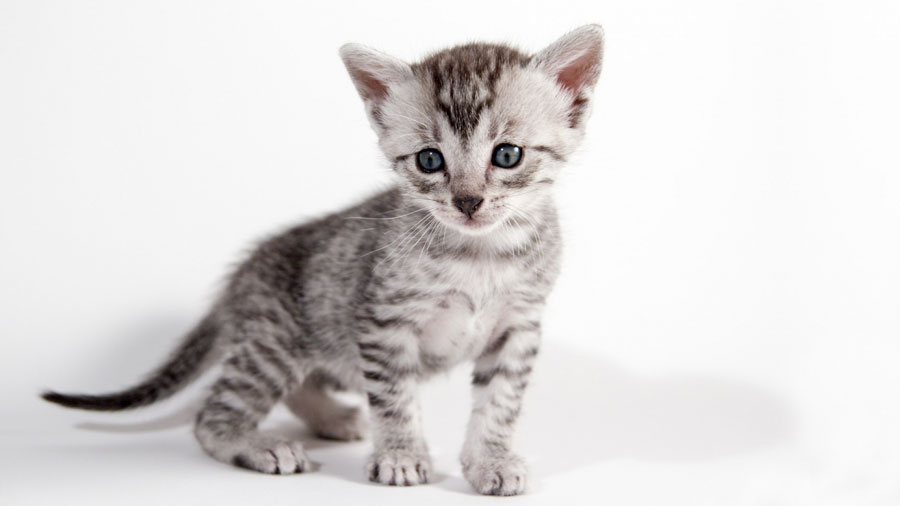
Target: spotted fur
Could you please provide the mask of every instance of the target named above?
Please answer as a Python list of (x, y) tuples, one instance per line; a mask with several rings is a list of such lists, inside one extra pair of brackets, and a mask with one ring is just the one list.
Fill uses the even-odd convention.
[[(295, 227), (262, 243), (237, 269), (209, 313), (158, 373), (132, 389), (107, 395), (69, 395), (47, 392), (43, 398), (69, 407), (100, 410), (119, 410), (142, 406), (169, 397), (210, 364), (222, 363), (222, 375), (212, 386), (195, 423), (195, 435), (205, 451), (218, 460), (260, 472), (286, 474), (313, 469), (301, 443), (257, 432), (257, 426), (277, 402), (283, 401), (320, 436), (339, 439), (361, 439), (371, 428), (375, 449), (367, 465), (369, 480), (394, 486), (427, 483), (433, 474), (416, 399), (416, 387), (425, 378), (465, 362), (473, 362), (474, 403), (461, 459), (464, 475), (480, 494), (514, 495), (526, 490), (527, 469), (512, 447), (513, 431), (540, 343), (542, 308), (558, 274), (561, 241), (551, 191), (559, 170), (582, 140), (590, 96), (602, 62), (602, 31), (594, 24), (575, 30), (534, 56), (497, 44), (469, 44), (437, 52), (413, 66), (359, 45), (345, 45), (340, 53), (360, 94), (384, 155), (392, 162), (398, 184), (352, 208)], [(513, 170), (491, 166), (492, 149), (503, 142), (523, 147), (523, 159)], [(446, 168), (433, 174), (417, 170), (416, 153), (425, 148), (440, 149)], [(346, 406), (333, 394), (340, 390), (363, 396), (366, 407)], [(453, 203), (458, 198), (481, 199), (476, 211), (460, 212)]]

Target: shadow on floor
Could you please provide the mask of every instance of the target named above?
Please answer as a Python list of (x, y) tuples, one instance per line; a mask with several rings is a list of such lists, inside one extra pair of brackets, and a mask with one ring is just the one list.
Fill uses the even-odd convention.
[[(526, 401), (518, 436), (520, 452), (530, 461), (537, 477), (547, 476), (606, 461), (621, 459), (684, 461), (711, 459), (750, 452), (790, 438), (792, 427), (789, 407), (778, 395), (761, 387), (722, 377), (687, 374), (671, 374), (651, 377), (633, 373), (600, 356), (575, 350), (556, 343), (547, 343), (538, 364)], [(328, 472), (356, 482), (365, 482), (360, 455), (369, 448), (369, 442), (345, 443), (318, 440), (296, 422), (284, 419), (273, 430), (303, 441), (319, 461), (326, 463)], [(140, 433), (189, 426), (198, 407), (203, 384), (190, 387), (181, 401), (167, 403), (165, 415), (155, 408), (149, 414), (155, 418), (104, 423), (79, 423), (78, 428), (96, 431), (123, 433)], [(441, 393), (442, 397), (426, 415), (425, 424), (440, 424), (448, 430), (463, 430), (469, 399), (467, 388), (460, 384)], [(458, 477), (438, 475), (441, 488), (465, 492), (468, 488)], [(447, 420), (434, 414), (448, 414)], [(456, 373), (453, 379), (466, 380)]]
[(540, 359), (526, 404), (519, 437), (523, 450), (545, 474), (551, 474), (610, 459), (686, 461), (716, 458), (757, 450), (789, 438), (793, 430), (788, 404), (774, 393), (754, 385), (721, 377), (686, 374), (672, 374), (650, 377), (632, 373), (596, 355), (549, 345)]

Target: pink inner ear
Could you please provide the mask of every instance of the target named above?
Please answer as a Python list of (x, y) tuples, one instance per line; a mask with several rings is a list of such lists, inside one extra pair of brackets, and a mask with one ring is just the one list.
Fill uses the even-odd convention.
[(374, 75), (362, 70), (355, 70), (354, 76), (366, 99), (374, 101), (379, 101), (388, 95), (388, 87), (381, 81), (377, 79)]
[(594, 84), (599, 76), (599, 52), (594, 50), (588, 50), (567, 64), (557, 75), (557, 80), (561, 86), (570, 91), (577, 97), (582, 89), (587, 86)]

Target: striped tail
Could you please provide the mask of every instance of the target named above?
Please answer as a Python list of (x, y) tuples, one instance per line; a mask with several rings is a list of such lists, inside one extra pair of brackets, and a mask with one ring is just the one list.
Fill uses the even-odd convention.
[(170, 397), (187, 385), (203, 371), (215, 347), (216, 338), (220, 330), (220, 326), (212, 313), (198, 324), (185, 338), (181, 345), (175, 350), (170, 359), (144, 381), (124, 391), (100, 395), (64, 394), (46, 390), (41, 396), (44, 400), (71, 408), (99, 411), (116, 411), (142, 407)]

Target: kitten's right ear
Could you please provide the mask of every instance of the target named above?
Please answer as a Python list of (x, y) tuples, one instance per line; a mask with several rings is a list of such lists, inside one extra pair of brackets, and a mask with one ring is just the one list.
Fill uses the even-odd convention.
[(577, 97), (582, 91), (589, 91), (596, 83), (601, 70), (603, 57), (603, 30), (600, 25), (593, 24), (580, 27), (568, 33), (534, 56), (534, 61), (537, 66), (556, 78), (559, 85)]
[(603, 57), (603, 28), (598, 25), (585, 25), (568, 33), (534, 56), (533, 65), (555, 78), (557, 84), (571, 96), (572, 102), (570, 106), (570, 126), (574, 128), (583, 124), (587, 102), (600, 75)]
[(413, 76), (412, 71), (409, 65), (402, 61), (386, 54), (359, 44), (349, 43), (340, 47), (340, 55), (346, 67), (357, 90), (367, 106), (376, 106), (384, 100), (388, 95), (392, 86)]

